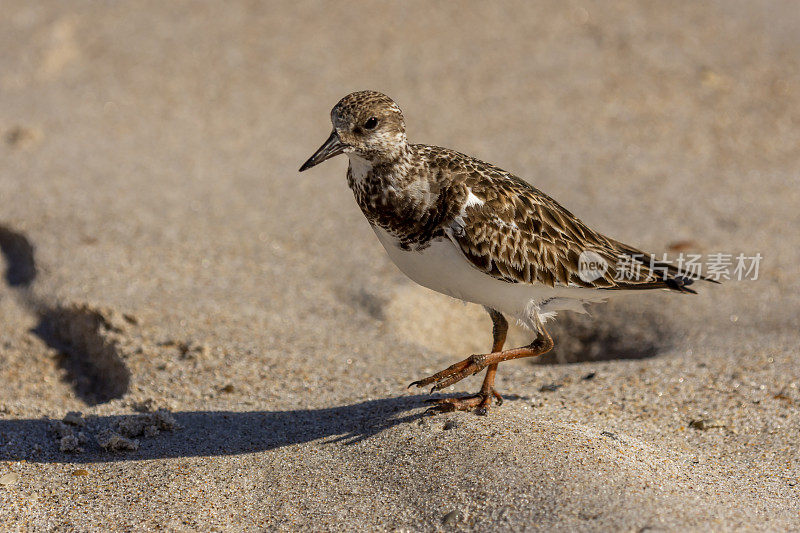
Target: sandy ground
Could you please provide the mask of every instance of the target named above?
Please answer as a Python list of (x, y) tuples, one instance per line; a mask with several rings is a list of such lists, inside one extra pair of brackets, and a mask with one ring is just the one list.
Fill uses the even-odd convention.
[[(451, 3), (35, 2), (4, 0), (0, 26), (0, 269), (0, 523), (4, 530), (493, 530), (776, 530), (800, 528), (800, 361), (798, 357), (800, 232), (800, 12), (793, 1)], [(759, 280), (702, 287), (700, 295), (638, 294), (593, 308), (593, 320), (566, 316), (553, 328), (559, 351), (541, 360), (501, 364), (497, 387), (509, 399), (486, 418), (464, 412), (423, 418), (425, 396), (404, 386), (490, 345), (490, 321), (483, 311), (417, 287), (401, 275), (385, 256), (347, 189), (343, 157), (301, 175), (295, 170), (329, 134), (329, 110), (342, 95), (367, 87), (388, 93), (404, 108), (411, 140), (452, 147), (502, 166), (530, 180), (601, 231), (649, 250), (763, 254)], [(446, 392), (473, 391), (480, 382), (476, 376)], [(513, 343), (526, 342), (525, 332), (513, 331)]]

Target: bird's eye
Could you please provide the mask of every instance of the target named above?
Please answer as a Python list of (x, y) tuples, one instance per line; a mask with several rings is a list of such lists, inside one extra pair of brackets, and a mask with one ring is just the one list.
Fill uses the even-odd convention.
[(371, 117), (364, 123), (363, 127), (367, 130), (372, 130), (376, 127), (378, 123), (378, 119), (375, 117)]

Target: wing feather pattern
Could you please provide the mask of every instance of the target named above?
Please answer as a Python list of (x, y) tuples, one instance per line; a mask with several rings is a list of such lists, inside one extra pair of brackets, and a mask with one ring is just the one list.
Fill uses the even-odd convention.
[[(683, 292), (695, 292), (687, 287), (693, 280), (673, 265), (653, 260), (651, 255), (600, 234), (587, 226), (554, 200), (526, 182), (496, 167), (481, 162), (480, 172), (465, 161), (467, 175), (461, 182), (465, 184), (464, 198), (471, 194), (481, 201), (467, 203), (448, 231), (448, 236), (476, 268), (498, 279), (512, 283), (538, 283), (550, 286), (582, 287), (594, 289), (623, 290), (667, 288)], [(594, 280), (580, 277), (579, 258), (582, 251), (592, 251), (606, 261), (607, 269)], [(634, 265), (639, 262), (638, 267), (623, 268), (619, 265)]]

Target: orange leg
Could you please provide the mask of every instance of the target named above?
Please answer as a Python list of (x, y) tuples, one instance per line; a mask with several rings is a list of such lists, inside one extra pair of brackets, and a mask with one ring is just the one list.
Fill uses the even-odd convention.
[(477, 414), (486, 414), (493, 398), (497, 399), (498, 406), (502, 403), (502, 397), (493, 389), (498, 363), (508, 360), (541, 355), (553, 348), (553, 341), (547, 332), (542, 328), (538, 337), (528, 346), (511, 350), (502, 350), (507, 334), (508, 324), (505, 318), (497, 311), (487, 308), (493, 322), (493, 348), (490, 354), (473, 355), (425, 379), (413, 382), (410, 386), (424, 387), (433, 384), (431, 392), (443, 389), (486, 368), (487, 372), (480, 391), (475, 395), (457, 398), (433, 399), (428, 402), (436, 404), (430, 410), (437, 412), (476, 409)]

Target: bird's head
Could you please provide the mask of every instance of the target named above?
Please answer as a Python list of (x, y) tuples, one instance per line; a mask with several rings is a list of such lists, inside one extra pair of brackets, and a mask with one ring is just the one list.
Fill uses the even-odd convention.
[(404, 120), (401, 110), (393, 100), (381, 93), (373, 91), (359, 91), (348, 95), (338, 102), (331, 112), (333, 131), (327, 140), (300, 168), (301, 172), (337, 155), (344, 153), (360, 157), (374, 164), (389, 163), (401, 157), (407, 145)]

